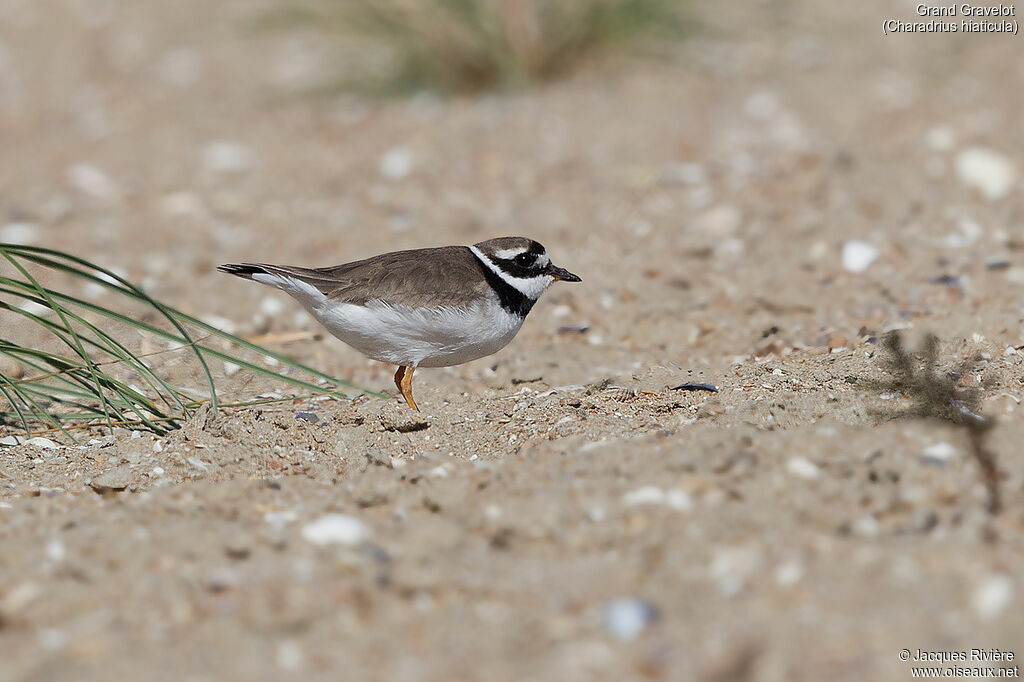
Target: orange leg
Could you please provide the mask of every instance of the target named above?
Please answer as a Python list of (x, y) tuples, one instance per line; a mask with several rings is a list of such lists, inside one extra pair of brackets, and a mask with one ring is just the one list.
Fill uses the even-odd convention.
[(415, 367), (403, 366), (399, 366), (395, 375), (395, 383), (410, 408), (416, 411), (419, 411), (412, 394), (412, 380)]

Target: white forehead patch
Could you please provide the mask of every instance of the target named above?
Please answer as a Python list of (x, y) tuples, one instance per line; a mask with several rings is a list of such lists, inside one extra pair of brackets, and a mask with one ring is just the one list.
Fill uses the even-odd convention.
[(490, 270), (508, 284), (532, 300), (537, 300), (540, 296), (554, 281), (553, 277), (545, 274), (527, 278), (513, 277), (496, 265), (475, 246), (468, 246), (472, 253)]
[(528, 251), (528, 247), (516, 247), (518, 248), (505, 249), (501, 249), (495, 252), (494, 257), (500, 260), (510, 260)]
[(542, 267), (547, 267), (550, 263), (550, 259), (545, 252), (537, 256), (536, 261), (536, 265)]

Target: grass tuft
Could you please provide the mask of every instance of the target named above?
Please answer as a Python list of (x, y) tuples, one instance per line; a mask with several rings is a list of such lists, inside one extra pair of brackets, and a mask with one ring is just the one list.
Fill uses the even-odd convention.
[(555, 79), (573, 71), (587, 58), (604, 51), (649, 46), (654, 42), (677, 40), (686, 33), (685, 0), (319, 0), (313, 12), (289, 12), (289, 24), (300, 16), (320, 26), (335, 25), (350, 36), (365, 43), (369, 52), (381, 58), (377, 67), (356, 64), (343, 79), (343, 87), (383, 93), (402, 93), (423, 89), (449, 93), (518, 89), (533, 83)]
[[(0, 411), (0, 428), (21, 430), (28, 436), (57, 432), (74, 442), (73, 430), (122, 427), (147, 430), (161, 434), (179, 427), (195, 409), (207, 402), (216, 413), (219, 403), (216, 384), (208, 360), (217, 358), (311, 395), (335, 394), (347, 398), (337, 387), (346, 386), (362, 393), (367, 391), (216, 328), (150, 297), (140, 288), (110, 270), (70, 254), (47, 248), (0, 243), (0, 259), (14, 268), (10, 276), (0, 274), (0, 313), (5, 317), (0, 333), (0, 394), (9, 407)], [(152, 368), (154, 356), (173, 353), (175, 363), (189, 363), (189, 374), (200, 379), (205, 388), (172, 384)], [(103, 306), (40, 282), (65, 277), (75, 290), (98, 286), (116, 294), (121, 309)], [(133, 348), (127, 336), (139, 341), (144, 338), (161, 340), (168, 348), (149, 353)], [(255, 354), (277, 360), (287, 374), (272, 371), (246, 358)], [(11, 336), (31, 337), (31, 344)], [(229, 406), (236, 407), (251, 404), (243, 401)]]
[(933, 335), (927, 335), (918, 354), (906, 350), (901, 336), (895, 331), (884, 337), (884, 346), (888, 352), (887, 367), (891, 375), (888, 380), (874, 383), (873, 389), (902, 394), (912, 399), (912, 406), (889, 416), (896, 418), (919, 418), (935, 420), (953, 425), (966, 432), (971, 454), (978, 466), (988, 494), (987, 510), (993, 515), (998, 514), (1002, 507), (997, 457), (986, 442), (995, 424), (995, 419), (981, 414), (979, 408), (981, 393), (979, 388), (962, 386), (959, 379), (969, 374), (980, 359), (976, 355), (963, 360), (955, 370), (941, 374), (935, 370), (939, 365), (939, 340)]

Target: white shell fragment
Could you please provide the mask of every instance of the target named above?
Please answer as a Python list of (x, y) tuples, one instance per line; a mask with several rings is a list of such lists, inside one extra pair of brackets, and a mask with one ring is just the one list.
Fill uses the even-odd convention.
[(654, 486), (645, 486), (625, 494), (621, 500), (626, 506), (647, 505), (661, 505), (666, 506), (676, 511), (689, 511), (693, 506), (692, 498), (685, 492), (678, 489), (671, 489), (666, 491)]
[(940, 442), (928, 446), (920, 452), (919, 457), (924, 463), (936, 465), (943, 465), (958, 455), (958, 451), (950, 444), (946, 442)]
[(812, 480), (818, 478), (820, 471), (817, 465), (806, 458), (802, 457), (793, 457), (788, 460), (787, 465), (787, 470), (794, 475), (807, 480)]
[(71, 187), (80, 193), (92, 199), (103, 202), (117, 202), (121, 196), (121, 191), (117, 184), (105, 173), (95, 166), (84, 163), (77, 163), (68, 167), (66, 171), (66, 180)]
[(207, 145), (202, 151), (202, 164), (208, 171), (223, 173), (239, 173), (250, 169), (255, 164), (255, 154), (250, 148), (240, 144), (224, 141), (216, 141)]
[(60, 449), (63, 447), (52, 440), (42, 437), (37, 436), (29, 439), (26, 444), (29, 445), (45, 449)]
[(316, 545), (324, 546), (332, 544), (350, 546), (357, 545), (366, 539), (368, 534), (365, 526), (358, 518), (340, 514), (328, 514), (304, 526), (301, 532), (304, 539)]
[(1016, 172), (1012, 162), (1003, 154), (986, 148), (970, 147), (960, 152), (956, 157), (955, 166), (957, 176), (964, 184), (980, 191), (985, 198), (992, 201), (1002, 198), (1010, 191), (1016, 178)]
[(875, 261), (879, 254), (879, 250), (871, 244), (863, 241), (854, 240), (844, 244), (842, 251), (842, 264), (845, 270), (854, 273), (859, 273), (863, 272)]
[(990, 620), (1002, 614), (1013, 601), (1014, 593), (1014, 586), (1012, 581), (1007, 575), (995, 574), (987, 577), (975, 588), (971, 601), (972, 608), (976, 616), (983, 620)]
[(651, 504), (663, 504), (665, 496), (661, 489), (654, 486), (645, 486), (632, 491), (624, 495), (622, 499), (623, 503), (629, 506)]
[(656, 609), (645, 601), (631, 598), (620, 598), (608, 602), (604, 608), (604, 621), (606, 630), (616, 639), (628, 641), (634, 639), (657, 620), (658, 614)]
[(34, 223), (26, 222), (13, 222), (0, 227), (0, 241), (4, 242), (20, 244), (32, 244), (38, 242), (40, 237), (40, 232), (38, 228)]
[(413, 161), (411, 153), (407, 149), (400, 147), (396, 147), (389, 150), (382, 155), (379, 161), (378, 168), (380, 174), (384, 177), (391, 180), (399, 180), (405, 178), (411, 173), (413, 166)]

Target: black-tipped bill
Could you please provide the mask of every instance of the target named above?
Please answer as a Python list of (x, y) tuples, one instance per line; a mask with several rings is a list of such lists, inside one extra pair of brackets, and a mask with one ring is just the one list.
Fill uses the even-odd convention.
[(563, 268), (558, 267), (552, 264), (546, 269), (546, 273), (558, 281), (575, 282), (580, 282), (582, 281), (580, 277)]

